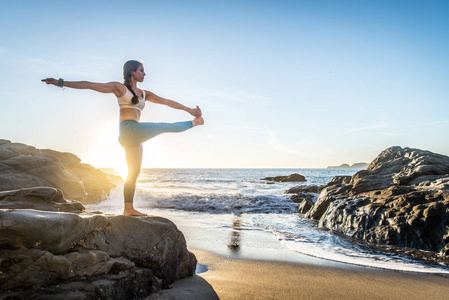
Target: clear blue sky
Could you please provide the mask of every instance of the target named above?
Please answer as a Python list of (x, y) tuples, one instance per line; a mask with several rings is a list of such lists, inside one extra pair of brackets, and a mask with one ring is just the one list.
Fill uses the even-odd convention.
[[(47, 77), (104, 82), (122, 80), (122, 64), (129, 59), (143, 59), (147, 76), (140, 87), (192, 107), (200, 105), (207, 125), (181, 134), (165, 134), (145, 143), (143, 167), (251, 167), (290, 168), (323, 167), (344, 163), (369, 162), (384, 149), (394, 145), (414, 147), (449, 155), (449, 1), (149, 1), (0, 1), (0, 91), (1, 99), (0, 138), (77, 154), (84, 161), (98, 167), (124, 167), (124, 153), (118, 142), (118, 108), (115, 96), (86, 91), (61, 89), (43, 84), (40, 79)], [(171, 122), (191, 119), (187, 113), (148, 103), (140, 121)]]

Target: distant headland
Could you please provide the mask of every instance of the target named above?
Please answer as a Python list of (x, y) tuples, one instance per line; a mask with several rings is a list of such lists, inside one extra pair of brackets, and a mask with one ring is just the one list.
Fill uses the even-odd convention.
[(339, 166), (328, 166), (327, 169), (366, 169), (369, 165), (370, 164), (363, 162), (359, 162), (361, 163), (355, 163), (352, 165), (346, 164), (346, 163)]

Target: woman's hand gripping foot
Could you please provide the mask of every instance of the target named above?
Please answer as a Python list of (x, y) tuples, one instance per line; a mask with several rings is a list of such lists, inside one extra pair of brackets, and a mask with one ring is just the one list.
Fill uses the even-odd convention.
[(193, 126), (197, 126), (202, 125), (204, 124), (204, 120), (202, 116), (198, 116), (193, 119), (195, 120), (192, 120), (192, 122)]

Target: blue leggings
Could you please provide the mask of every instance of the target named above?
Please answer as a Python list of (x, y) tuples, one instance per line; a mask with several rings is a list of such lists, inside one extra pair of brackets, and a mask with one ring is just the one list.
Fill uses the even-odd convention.
[(119, 142), (124, 148), (137, 146), (150, 139), (162, 133), (171, 132), (180, 132), (184, 131), (193, 127), (192, 121), (179, 122), (175, 123), (141, 123), (129, 120), (126, 120), (120, 123), (119, 134)]
[(136, 186), (136, 182), (140, 172), (142, 161), (143, 150), (142, 143), (162, 133), (169, 132), (181, 132), (193, 127), (193, 123), (189, 121), (173, 123), (139, 123), (131, 120), (127, 120), (120, 123), (119, 134), (119, 143), (125, 148), (127, 164), (128, 164), (128, 175), (124, 185), (124, 203), (133, 203), (133, 200)]

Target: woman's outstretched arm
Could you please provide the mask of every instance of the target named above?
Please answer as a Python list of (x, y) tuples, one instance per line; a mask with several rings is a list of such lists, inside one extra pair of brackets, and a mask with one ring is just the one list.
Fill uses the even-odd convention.
[(145, 99), (147, 101), (154, 102), (152, 103), (162, 104), (170, 107), (176, 109), (183, 110), (187, 112), (196, 117), (198, 117), (202, 115), (201, 109), (197, 106), (196, 108), (190, 108), (183, 105), (175, 101), (163, 98), (149, 91), (145, 91), (146, 96)]
[[(124, 87), (121, 83), (117, 82), (102, 83), (98, 83), (86, 81), (64, 81), (62, 86), (77, 89), (88, 89), (103, 93), (114, 93), (117, 97), (121, 95), (126, 91)], [(41, 81), (53, 85), (58, 86), (59, 80), (52, 78), (46, 78)]]

